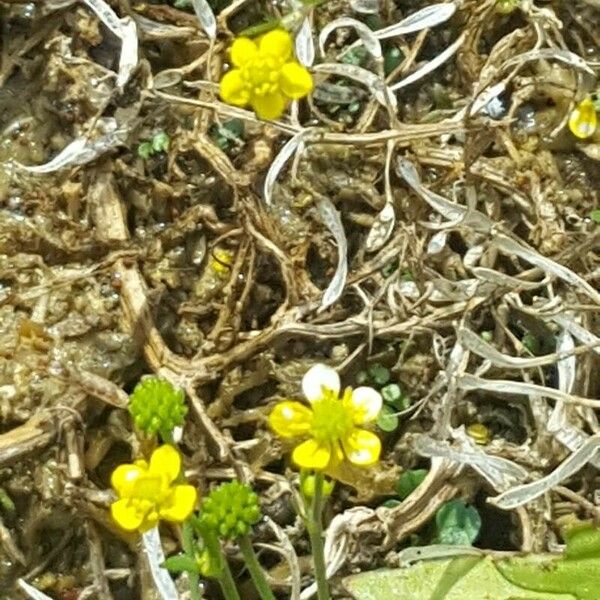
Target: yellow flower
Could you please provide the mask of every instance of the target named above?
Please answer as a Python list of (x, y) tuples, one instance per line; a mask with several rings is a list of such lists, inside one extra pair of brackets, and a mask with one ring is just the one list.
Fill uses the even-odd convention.
[(316, 364), (306, 373), (302, 382), (303, 393), (311, 405), (310, 408), (299, 402), (291, 401), (283, 401), (276, 405), (269, 417), (270, 426), (279, 435), (286, 438), (301, 436), (309, 438), (294, 449), (292, 459), (300, 468), (322, 470), (340, 463), (345, 458), (352, 463), (359, 466), (367, 466), (377, 462), (381, 451), (381, 443), (376, 434), (356, 426), (375, 421), (382, 407), (382, 396), (371, 387), (347, 388), (340, 400), (340, 380), (336, 371), (326, 365)]
[(211, 270), (219, 276), (224, 276), (229, 274), (231, 265), (233, 260), (233, 253), (227, 249), (215, 248), (211, 256), (209, 265)]
[(593, 135), (597, 126), (597, 116), (595, 104), (589, 95), (582, 101), (581, 101), (571, 113), (569, 120), (569, 127), (572, 133), (577, 137), (581, 139), (587, 138)]
[(111, 476), (111, 483), (119, 498), (111, 506), (112, 517), (121, 528), (128, 531), (136, 530), (143, 532), (153, 528), (161, 519), (174, 522), (183, 522), (192, 512), (196, 503), (197, 493), (193, 485), (173, 484), (181, 471), (181, 459), (177, 450), (172, 445), (162, 445), (152, 453), (149, 464), (144, 460), (139, 460), (132, 464), (124, 464), (117, 467)]
[(310, 93), (313, 88), (313, 81), (310, 73), (292, 57), (292, 38), (286, 30), (276, 29), (259, 38), (257, 43), (247, 37), (240, 37), (235, 40), (230, 50), (231, 61), (235, 68), (224, 75), (220, 83), (220, 95), (226, 103), (242, 107), (250, 105), (261, 119), (275, 119), (282, 115), (290, 99), (299, 99)]

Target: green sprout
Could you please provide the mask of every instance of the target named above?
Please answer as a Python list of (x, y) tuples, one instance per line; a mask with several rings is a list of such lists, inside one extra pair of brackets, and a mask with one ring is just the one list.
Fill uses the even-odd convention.
[(590, 213), (590, 219), (595, 223), (600, 224), (600, 209), (596, 210), (595, 210)]
[(170, 137), (164, 132), (159, 132), (150, 140), (143, 141), (138, 147), (137, 153), (140, 158), (146, 160), (155, 155), (161, 153), (165, 153), (169, 150), (170, 144)]
[(521, 0), (496, 0), (495, 9), (496, 12), (502, 14), (510, 14), (519, 7)]
[(175, 427), (182, 426), (188, 409), (185, 403), (185, 396), (183, 391), (175, 388), (167, 381), (154, 377), (149, 377), (138, 383), (130, 397), (129, 410), (137, 429), (149, 435), (154, 435), (159, 433), (164, 442), (172, 441), (172, 432)]

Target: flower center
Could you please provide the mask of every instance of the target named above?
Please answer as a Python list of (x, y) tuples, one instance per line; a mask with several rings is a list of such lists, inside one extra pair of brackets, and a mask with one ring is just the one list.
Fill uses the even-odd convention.
[(334, 443), (340, 440), (352, 429), (353, 423), (351, 416), (344, 406), (342, 402), (331, 393), (326, 393), (322, 399), (313, 403), (313, 416), (311, 426), (311, 433), (315, 440), (322, 442)]
[(241, 69), (241, 76), (247, 88), (256, 96), (262, 96), (277, 92), (279, 86), (280, 72), (282, 64), (282, 60), (276, 57), (259, 55), (246, 63)]

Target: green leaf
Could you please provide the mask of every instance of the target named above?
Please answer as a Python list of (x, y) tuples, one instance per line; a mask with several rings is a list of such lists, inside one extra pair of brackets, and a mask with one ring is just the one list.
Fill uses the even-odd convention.
[(374, 383), (378, 386), (383, 386), (389, 382), (391, 376), (389, 370), (385, 367), (379, 363), (374, 363), (368, 367), (368, 373)]
[(402, 52), (396, 47), (392, 47), (384, 52), (384, 71), (386, 76), (390, 74), (394, 69), (400, 65), (404, 57)]
[[(462, 557), (419, 562), (408, 567), (391, 570), (384, 569), (351, 576), (343, 579), (343, 586), (354, 600), (430, 600), (439, 598), (445, 600), (575, 600), (575, 596), (570, 593), (566, 595), (547, 592), (529, 591), (510, 582), (502, 576), (491, 559), (467, 556)], [(530, 558), (517, 560), (533, 563)], [(443, 595), (439, 595), (444, 589), (448, 589)], [(595, 592), (599, 587), (590, 588)]]
[(530, 332), (527, 332), (523, 337), (521, 341), (523, 345), (530, 352), (534, 355), (538, 355), (541, 351), (541, 347), (540, 340)]
[(396, 507), (400, 505), (402, 501), (395, 499), (389, 499), (385, 501), (379, 506), (391, 509)]
[(401, 500), (406, 499), (423, 481), (429, 472), (424, 469), (415, 469), (403, 472), (400, 476), (396, 485), (396, 491)]
[(147, 160), (152, 156), (154, 152), (152, 147), (152, 143), (148, 141), (142, 143), (138, 146), (137, 153), (140, 158)]
[(599, 224), (600, 224), (600, 208), (599, 210), (595, 210), (590, 213), (590, 217), (593, 222)]
[(156, 153), (163, 152), (167, 152), (169, 148), (170, 144), (170, 137), (164, 132), (159, 132), (153, 136), (152, 141), (152, 150)]
[(399, 400), (402, 396), (402, 390), (398, 384), (393, 383), (385, 386), (381, 389), (381, 393), (383, 400), (389, 404), (393, 404)]
[(389, 432), (395, 431), (397, 429), (399, 422), (398, 416), (395, 413), (395, 409), (389, 406), (384, 405), (381, 410), (378, 417), (377, 421), (377, 425), (382, 431)]
[(437, 531), (436, 542), (441, 544), (462, 545), (469, 545), (473, 543), (478, 536), (481, 526), (481, 519), (476, 509), (472, 506), (468, 506), (461, 500), (454, 499), (442, 505), (436, 514), (436, 527)]
[(16, 509), (15, 505), (11, 498), (8, 494), (4, 489), (0, 487), (0, 508), (6, 512), (11, 513), (15, 513)]
[(164, 568), (174, 573), (186, 572), (199, 573), (198, 563), (191, 556), (184, 554), (180, 554), (167, 558), (163, 564)]

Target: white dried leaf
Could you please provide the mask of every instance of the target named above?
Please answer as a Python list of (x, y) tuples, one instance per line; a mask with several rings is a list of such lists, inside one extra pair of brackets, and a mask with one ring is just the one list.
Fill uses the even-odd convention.
[(528, 503), (557, 486), (576, 473), (595, 457), (600, 447), (600, 434), (595, 434), (588, 439), (578, 450), (574, 452), (549, 475), (536, 481), (513, 488), (493, 498), (487, 500), (502, 510), (513, 509)]
[(25, 594), (32, 600), (53, 600), (53, 599), (35, 588), (20, 578), (17, 581), (18, 585)]
[(142, 534), (142, 539), (143, 549), (148, 561), (153, 580), (162, 600), (178, 600), (179, 596), (175, 585), (168, 571), (160, 565), (164, 564), (165, 558), (161, 543), (159, 532), (157, 526), (152, 529)]
[(412, 300), (417, 300), (420, 296), (420, 292), (418, 287), (414, 281), (403, 281), (398, 284), (398, 289), (401, 295)]
[(364, 46), (373, 57), (379, 61), (382, 57), (382, 49), (379, 41), (372, 30), (363, 23), (355, 19), (347, 17), (341, 17), (330, 22), (322, 29), (319, 38), (319, 45), (321, 54), (325, 55), (325, 43), (330, 34), (337, 28), (346, 27), (353, 28), (359, 36)]
[(399, 22), (377, 31), (375, 34), (379, 39), (384, 39), (392, 37), (416, 32), (439, 25), (452, 17), (456, 10), (456, 4), (452, 3), (438, 3), (426, 7), (416, 12)]
[(305, 17), (295, 39), (295, 47), (296, 55), (300, 63), (306, 67), (310, 67), (314, 64), (315, 56), (315, 50), (312, 30), (309, 17)]
[(121, 89), (129, 80), (138, 63), (138, 42), (136, 22), (128, 16), (121, 20), (122, 25), (121, 46), (117, 79), (116, 84)]
[[(476, 333), (464, 327), (460, 327), (458, 331), (458, 336), (462, 344), (472, 352), (483, 358), (496, 366), (521, 369), (538, 367), (551, 364), (555, 364), (563, 353), (555, 353), (544, 356), (523, 358), (521, 357), (514, 357), (500, 352), (495, 347), (484, 340)], [(571, 349), (570, 356), (564, 360), (569, 360), (574, 359)]]
[(446, 231), (440, 231), (432, 236), (428, 244), (427, 249), (427, 254), (434, 255), (440, 253), (445, 247), (447, 242), (448, 232)]
[(534, 282), (526, 281), (486, 267), (471, 267), (471, 271), (478, 279), (515, 290), (521, 289), (524, 290), (531, 290), (536, 289), (548, 283), (546, 278), (538, 282)]
[(594, 76), (594, 71), (581, 56), (570, 51), (558, 48), (539, 48), (512, 57), (503, 63), (502, 70), (516, 64), (520, 65), (528, 61), (537, 60), (541, 59), (546, 60), (555, 59), (577, 69), (584, 71)]
[(435, 210), (451, 221), (471, 226), (478, 231), (486, 233), (492, 230), (493, 222), (489, 218), (479, 211), (472, 210), (448, 200), (442, 196), (428, 189), (422, 185), (419, 175), (414, 164), (408, 160), (400, 157), (397, 162), (397, 172), (418, 195), (422, 198)]
[(453, 448), (448, 442), (437, 440), (423, 434), (416, 437), (413, 447), (419, 455), (431, 458), (436, 457), (447, 459), (458, 464), (470, 466), (485, 479), (498, 491), (506, 489), (525, 480), (528, 474), (527, 470), (507, 459), (488, 455), (471, 440), (464, 431), (462, 427), (462, 435), (460, 430), (453, 433), (461, 443), (461, 449)]
[(362, 14), (379, 14), (379, 0), (350, 0), (350, 5), (353, 11)]
[(564, 354), (571, 354), (571, 355), (558, 361), (557, 365), (558, 375), (558, 386), (561, 391), (568, 394), (572, 393), (575, 381), (576, 369), (576, 358), (572, 353), (575, 347), (573, 338), (568, 331), (562, 330), (559, 335), (557, 341), (557, 352)]
[(156, 74), (153, 78), (152, 86), (154, 90), (164, 89), (178, 84), (183, 80), (183, 75), (179, 69), (166, 69)]
[(374, 93), (374, 95), (378, 102), (385, 107), (389, 105), (395, 110), (397, 107), (397, 99), (390, 89), (379, 76), (364, 68), (353, 65), (337, 63), (325, 63), (313, 66), (313, 71), (350, 78), (361, 83)]
[(493, 242), (500, 250), (509, 255), (516, 256), (565, 281), (577, 287), (600, 305), (600, 293), (595, 289), (581, 277), (569, 269), (548, 258), (541, 255), (535, 251), (522, 245), (503, 234), (498, 234), (493, 237)]
[(383, 209), (378, 213), (366, 239), (365, 248), (367, 252), (373, 252), (379, 250), (386, 242), (389, 238), (395, 226), (395, 213), (392, 203), (386, 202)]
[(334, 275), (322, 298), (320, 310), (322, 310), (333, 304), (341, 295), (345, 286), (347, 277), (347, 240), (341, 219), (339, 213), (331, 201), (325, 198), (322, 198), (317, 201), (317, 209), (324, 223), (335, 239), (338, 251), (338, 264)]
[(205, 31), (209, 38), (216, 39), (217, 31), (217, 22), (213, 11), (207, 0), (192, 0), (192, 4), (197, 17), (204, 31)]
[(478, 264), (480, 260), (483, 255), (485, 249), (483, 245), (479, 244), (468, 249), (463, 258), (463, 262), (464, 266), (468, 269), (472, 269)]
[(434, 58), (426, 63), (421, 67), (403, 79), (391, 86), (390, 89), (394, 92), (421, 79), (439, 67), (455, 54), (463, 43), (466, 37), (466, 33), (462, 33), (457, 40)]
[(566, 315), (564, 313), (550, 316), (550, 319), (562, 327), (570, 333), (577, 339), (590, 347), (591, 350), (600, 356), (600, 338), (596, 336), (578, 324)]
[(463, 374), (457, 380), (457, 384), (460, 389), (467, 391), (483, 390), (502, 394), (532, 395), (537, 395), (571, 403), (600, 408), (600, 402), (586, 398), (564, 393), (557, 389), (535, 384), (521, 382), (508, 380), (494, 380), (481, 378), (470, 374)]
[(308, 130), (302, 130), (290, 139), (281, 149), (271, 164), (265, 178), (263, 193), (264, 199), (267, 205), (271, 205), (273, 192), (276, 180), (279, 174), (290, 157), (296, 152), (300, 145), (304, 136)]
[(113, 34), (122, 39), (122, 32), (123, 24), (121, 20), (109, 5), (103, 0), (83, 0), (86, 5), (94, 12), (102, 22)]
[(27, 166), (17, 162), (13, 163), (19, 168), (33, 174), (44, 174), (51, 173), (70, 166), (87, 164), (113, 148), (118, 146), (124, 144), (128, 135), (128, 128), (116, 128), (116, 122), (112, 119), (103, 119), (100, 123), (105, 124), (107, 129), (113, 129), (94, 140), (90, 140), (86, 138), (78, 138), (66, 146), (60, 153), (47, 163), (36, 166)]
[(178, 39), (190, 37), (196, 30), (190, 27), (181, 27), (155, 21), (141, 15), (135, 13), (134, 19), (144, 34), (145, 38), (150, 39)]

